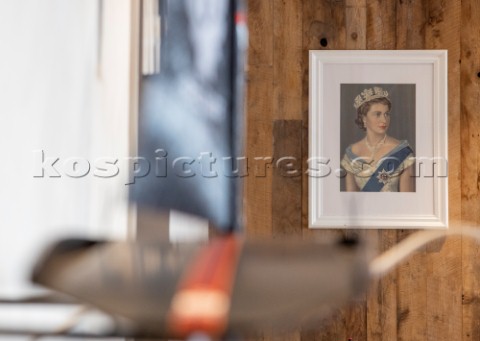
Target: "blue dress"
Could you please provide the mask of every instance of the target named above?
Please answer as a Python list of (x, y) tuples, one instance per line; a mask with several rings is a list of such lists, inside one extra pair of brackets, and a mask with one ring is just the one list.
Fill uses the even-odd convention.
[(354, 175), (355, 181), (360, 191), (369, 192), (399, 192), (399, 182), (400, 176), (404, 169), (411, 166), (415, 163), (415, 159), (413, 151), (406, 140), (402, 140), (399, 144), (377, 162), (372, 162), (368, 163), (363, 157), (357, 155), (352, 152), (351, 146), (347, 147), (345, 154), (341, 162), (341, 166), (348, 172)]

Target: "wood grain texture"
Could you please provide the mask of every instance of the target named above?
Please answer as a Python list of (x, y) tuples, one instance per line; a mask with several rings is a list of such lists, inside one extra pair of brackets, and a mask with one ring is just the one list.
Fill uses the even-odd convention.
[[(272, 237), (301, 236), (302, 228), (302, 123), (302, 68), (303, 64), (302, 51), (302, 0), (273, 0), (273, 93), (273, 159), (274, 165), (271, 180), (271, 212), (272, 220), (271, 229)], [(301, 340), (300, 332), (296, 331), (289, 334), (273, 338), (280, 340)], [(272, 336), (266, 335), (266, 339), (272, 339)]]
[(375, 0), (367, 0), (367, 24), (366, 49), (395, 49), (396, 33), (396, 0), (385, 0), (381, 1)]
[[(397, 275), (394, 271), (378, 280), (373, 280), (367, 294), (367, 340), (372, 341), (397, 340), (397, 293), (396, 289)], [(389, 231), (379, 230), (370, 232), (377, 234), (376, 240), (373, 235), (371, 239), (376, 241), (377, 245), (376, 253), (379, 254), (396, 244), (397, 238), (395, 231)]]
[(273, 15), (273, 0), (266, 0), (262, 1), (252, 0), (247, 0), (248, 16), (247, 16), (249, 31), (255, 33), (249, 36), (248, 58), (248, 62), (247, 66), (257, 65), (264, 65), (273, 66), (273, 24), (274, 20)]
[[(304, 2), (304, 40), (305, 58), (308, 58), (308, 50), (335, 49), (365, 49), (366, 33), (366, 4), (364, 0), (350, 0), (346, 2), (340, 1), (310, 1)], [(302, 334), (302, 340), (346, 340), (350, 337), (354, 340), (367, 340), (367, 322), (366, 299), (364, 295), (344, 309), (338, 311), (336, 315), (324, 323), (322, 329), (316, 333)], [(303, 185), (305, 189), (304, 196), (304, 238), (326, 241), (337, 240), (345, 236), (351, 237), (357, 235), (359, 231), (349, 230), (309, 230), (307, 218), (308, 206), (308, 178), (304, 177)], [(308, 92), (305, 90), (303, 107), (305, 116), (308, 111)], [(308, 68), (304, 69), (304, 84), (308, 84)], [(305, 137), (303, 144), (307, 145), (308, 141)]]
[(301, 103), (302, 99), (302, 67), (303, 63), (302, 54), (302, 0), (273, 0), (274, 19), (274, 79), (274, 115), (275, 119), (302, 119)]
[[(307, 0), (299, 1), (249, 0), (250, 46), (248, 68), (247, 131), (247, 156), (281, 156), (285, 153), (299, 155), (305, 166), (308, 155), (308, 51), (314, 49), (449, 49), (449, 205), (450, 221), (469, 220), (479, 224), (479, 186), (480, 118), (477, 112), (480, 102), (480, 82), (477, 74), (480, 70), (480, 26), (477, 19), (480, 15), (480, 6), (476, 0)], [(340, 311), (331, 319), (319, 325), (319, 330), (292, 334), (281, 338), (290, 339), (333, 341), (340, 340), (396, 341), (440, 340), (480, 340), (480, 286), (478, 258), (480, 249), (474, 244), (457, 238), (449, 238), (419, 251), (382, 280), (372, 283), (365, 302), (362, 298), (350, 307)], [(250, 164), (250, 174), (246, 182), (246, 194), (247, 234), (269, 237), (284, 235), (297, 235), (297, 226), (303, 226), (302, 234), (305, 239), (332, 240), (341, 237), (342, 232), (338, 230), (309, 231), (307, 222), (308, 206), (308, 178), (304, 174), (299, 182), (290, 182), (283, 188), (284, 181), (272, 165), (264, 178), (252, 178), (254, 165)], [(406, 230), (390, 231), (378, 230), (363, 233), (377, 241), (379, 251), (386, 250), (413, 232)], [(285, 192), (292, 196), (295, 209), (288, 208), (283, 199), (276, 203), (278, 195)], [(464, 297), (462, 306), (462, 284)], [(282, 224), (290, 220), (289, 225)]]
[(270, 165), (266, 164), (267, 168), (265, 175), (256, 167), (263, 164), (256, 161), (255, 158), (271, 158), (273, 154), (272, 132), (273, 126), (273, 103), (272, 99), (273, 91), (273, 0), (267, 0), (261, 1), (251, 0), (248, 3), (248, 24), (251, 32), (257, 32), (250, 36), (249, 42), (247, 74), (246, 109), (247, 114), (246, 123), (246, 153), (248, 160), (248, 175), (245, 180), (244, 194), (246, 199), (244, 205), (246, 232), (247, 236), (267, 238), (271, 237), (272, 225), (271, 206), (272, 198), (271, 177), (272, 171)]
[[(344, 1), (337, 1), (303, 1), (303, 70), (302, 83), (304, 88), (302, 99), (302, 114), (304, 130), (303, 140), (304, 160), (305, 165), (308, 157), (308, 102), (309, 98), (308, 93), (309, 71), (309, 50), (334, 50), (346, 48), (345, 5)], [(308, 220), (307, 216), (308, 204), (308, 177), (304, 175), (303, 184), (304, 191), (303, 204), (303, 222), (305, 238), (317, 238), (321, 239), (322, 235), (329, 234), (323, 231), (319, 236), (318, 231), (308, 230)], [(337, 231), (329, 231), (334, 235), (340, 236), (342, 234)]]
[[(479, 197), (480, 169), (480, 116), (478, 110), (480, 106), (480, 79), (477, 75), (480, 71), (480, 26), (477, 19), (480, 14), (480, 3), (475, 0), (462, 0), (461, 19), (462, 24), (461, 35), (461, 65), (460, 69), (461, 81), (461, 172), (462, 189), (461, 187), (462, 207), (461, 216), (466, 225), (478, 225), (480, 221), (479, 211), (480, 203)], [(463, 340), (480, 340), (480, 275), (480, 249), (478, 244), (468, 239), (464, 239), (462, 253), (463, 273)]]
[(366, 30), (366, 24), (367, 22), (366, 17), (367, 13), (365, 0), (361, 1), (355, 1), (351, 0), (347, 2), (346, 11), (346, 49), (353, 50), (366, 48), (366, 41), (367, 37)]
[[(303, 83), (304, 89), (302, 106), (304, 125), (303, 145), (305, 151), (304, 160), (307, 161), (308, 141), (308, 83), (309, 79), (308, 66), (308, 50), (315, 50), (346, 49), (345, 4), (343, 1), (303, 1), (303, 56), (304, 60), (303, 77)], [(340, 310), (332, 318), (322, 322), (317, 331), (303, 331), (301, 337), (302, 341), (308, 341), (312, 340), (319, 341), (342, 340), (347, 340), (347, 334), (348, 328), (346, 325), (348, 314), (347, 310)], [(303, 228), (303, 238), (314, 239), (324, 241), (331, 241), (341, 239), (341, 232), (337, 230), (326, 230), (320, 231), (308, 229), (308, 177), (304, 176), (302, 181), (304, 192), (302, 204)]]
[[(459, 1), (430, 0), (427, 4), (427, 20), (425, 44), (427, 49), (448, 49), (449, 57), (448, 83), (449, 101), (448, 109), (449, 133), (449, 171), (453, 176), (449, 177), (449, 208), (450, 222), (460, 220), (460, 191), (461, 185), (454, 175), (460, 174), (460, 146), (459, 142), (460, 136), (459, 124), (460, 118), (460, 84), (459, 71), (460, 47), (461, 9)], [(427, 340), (460, 340), (462, 336), (462, 307), (461, 303), (462, 291), (462, 238), (447, 238), (439, 249), (437, 244), (427, 247), (427, 273), (428, 277), (427, 286)], [(449, 228), (457, 228), (454, 224)]]
[[(425, 247), (415, 252), (406, 262), (399, 265), (396, 270), (397, 312), (397, 336), (398, 340), (425, 340), (427, 336), (427, 260), (426, 249)], [(396, 7), (395, 48), (400, 49), (425, 49), (425, 27), (427, 23), (426, 8), (427, 5), (425, 0), (419, 0), (415, 1), (398, 1)], [(398, 243), (417, 231), (417, 230), (398, 230), (397, 235)], [(423, 113), (415, 113), (420, 116)]]
[[(316, 50), (345, 49), (346, 45), (345, 12), (345, 6), (343, 1), (303, 1), (302, 16), (303, 14), (303, 71), (302, 82), (303, 86), (302, 105), (303, 131), (303, 149), (305, 152), (303, 156), (303, 164), (307, 164), (308, 156), (308, 113), (309, 97), (308, 93), (309, 81), (309, 50)], [(322, 241), (338, 240), (342, 234), (337, 230), (314, 231), (308, 229), (308, 176), (304, 175), (302, 181), (303, 194), (302, 203), (302, 218), (303, 234), (304, 238), (313, 238)]]
[[(397, 283), (397, 336), (398, 340), (403, 340), (422, 341), (427, 339), (427, 314), (430, 314), (427, 310), (427, 285), (428, 281), (426, 248), (422, 248), (409, 257), (407, 260), (398, 266), (396, 271)], [(411, 232), (406, 233), (399, 231), (398, 237), (399, 241), (404, 237), (410, 236)]]
[[(247, 17), (250, 34), (246, 70), (246, 131), (245, 152), (248, 162), (248, 175), (244, 181), (244, 197), (245, 233), (248, 238), (268, 239), (272, 237), (272, 165), (267, 161), (273, 157), (273, 115), (274, 111), (273, 104), (273, 77), (274, 73), (273, 66), (274, 61), (273, 28), (274, 23), (273, 0), (258, 1), (254, 0), (247, 0), (248, 15)], [(252, 338), (248, 341), (260, 340), (263, 338)]]
[[(397, 340), (397, 335), (398, 325), (397, 321), (398, 315), (398, 302), (397, 289), (398, 277), (396, 271), (392, 271), (381, 279), (373, 282), (367, 294), (367, 324), (368, 340), (380, 341), (385, 340)], [(366, 49), (394, 49), (396, 38), (396, 24), (395, 20), (396, 12), (396, 8), (395, 1), (388, 0), (384, 1), (369, 0), (367, 3), (367, 9), (366, 28), (367, 32), (366, 45)], [(381, 253), (396, 244), (397, 240), (397, 235), (395, 230), (379, 230), (377, 231), (367, 231), (370, 239), (375, 240), (378, 245), (377, 254)]]
[[(366, 49), (367, 18), (366, 9), (366, 0), (347, 0), (345, 10), (345, 25), (346, 29), (345, 44), (345, 48), (351, 50), (362, 49)], [(367, 295), (364, 294), (351, 304), (343, 313), (346, 323), (345, 322), (346, 336), (355, 340), (366, 340), (368, 334), (367, 319)], [(344, 230), (343, 232), (345, 237), (353, 239), (361, 239), (368, 236), (371, 231)]]
[(395, 20), (396, 26), (396, 49), (425, 49), (425, 28), (427, 24), (427, 13), (426, 8), (427, 4), (427, 0), (404, 0), (396, 2), (396, 16)]
[[(307, 164), (308, 154), (308, 89), (309, 75), (308, 71), (309, 59), (309, 50), (340, 50), (346, 48), (346, 27), (345, 23), (346, 17), (344, 1), (303, 1), (303, 88), (302, 105), (304, 134), (303, 136), (304, 164)], [(342, 232), (337, 230), (328, 230), (318, 231), (308, 229), (308, 176), (304, 175), (302, 183), (303, 189), (303, 201), (302, 210), (303, 234), (304, 238), (312, 238), (321, 241), (339, 240), (342, 236)]]
[(272, 204), (273, 237), (291, 236), (301, 236), (302, 230), (302, 219), (301, 215), (302, 195), (302, 166), (301, 162), (302, 158), (302, 120), (276, 120), (274, 123), (273, 135), (274, 139), (274, 159), (275, 164), (273, 173), (272, 188), (272, 193), (274, 197)]

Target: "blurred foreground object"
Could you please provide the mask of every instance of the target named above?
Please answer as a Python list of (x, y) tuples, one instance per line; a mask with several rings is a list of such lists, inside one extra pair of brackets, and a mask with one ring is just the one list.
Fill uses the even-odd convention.
[(134, 161), (130, 185), (132, 197), (139, 205), (155, 209), (174, 209), (207, 218), (222, 231), (236, 230), (240, 227), (239, 217), (240, 193), (236, 157), (240, 156), (243, 126), (242, 110), (243, 98), (243, 60), (246, 43), (246, 26), (242, 0), (185, 0), (181, 1), (162, 1), (160, 7), (162, 22), (160, 73), (143, 77), (141, 84), (139, 130), (139, 155)]
[[(368, 279), (368, 264), (363, 247), (355, 244), (322, 244), (299, 241), (243, 241), (233, 236), (216, 238), (208, 244), (172, 244), (120, 242), (110, 243), (79, 240), (66, 240), (54, 246), (37, 266), (34, 276), (35, 282), (71, 295), (112, 315), (130, 322), (128, 326), (121, 326), (116, 333), (125, 336), (183, 338), (196, 331), (215, 336), (239, 335), (244, 336), (255, 335), (269, 329), (279, 333), (301, 327), (307, 328), (316, 326), (334, 310), (345, 304), (364, 290)], [(212, 303), (220, 308), (212, 315)], [(178, 304), (179, 296), (182, 301), (188, 304)], [(222, 321), (222, 310), (226, 317)]]

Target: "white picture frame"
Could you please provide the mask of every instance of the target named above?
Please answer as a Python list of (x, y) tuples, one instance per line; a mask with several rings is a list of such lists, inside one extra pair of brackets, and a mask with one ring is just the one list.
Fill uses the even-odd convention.
[[(448, 228), (448, 80), (447, 50), (369, 51), (337, 51), (313, 50), (309, 56), (309, 157), (308, 161), (309, 195), (309, 228), (402, 228)], [(341, 158), (348, 143), (360, 142), (361, 132), (352, 131), (357, 113), (354, 104), (355, 97), (364, 89), (378, 87), (390, 92), (392, 106), (389, 130), (396, 125), (396, 134), (408, 135), (413, 149), (415, 175), (413, 192), (355, 192), (346, 190), (343, 182), (347, 173), (341, 166)], [(405, 136), (396, 136), (400, 142)]]

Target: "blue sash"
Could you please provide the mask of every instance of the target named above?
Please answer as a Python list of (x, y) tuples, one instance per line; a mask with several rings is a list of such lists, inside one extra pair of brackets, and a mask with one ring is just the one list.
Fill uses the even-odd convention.
[(413, 153), (412, 149), (408, 146), (401, 149), (395, 153), (389, 156), (383, 157), (381, 164), (377, 168), (374, 174), (372, 174), (370, 178), (361, 191), (364, 192), (379, 192), (384, 186), (386, 184), (379, 180), (378, 177), (380, 173), (388, 173), (386, 176), (393, 173), (402, 163), (410, 153)]

